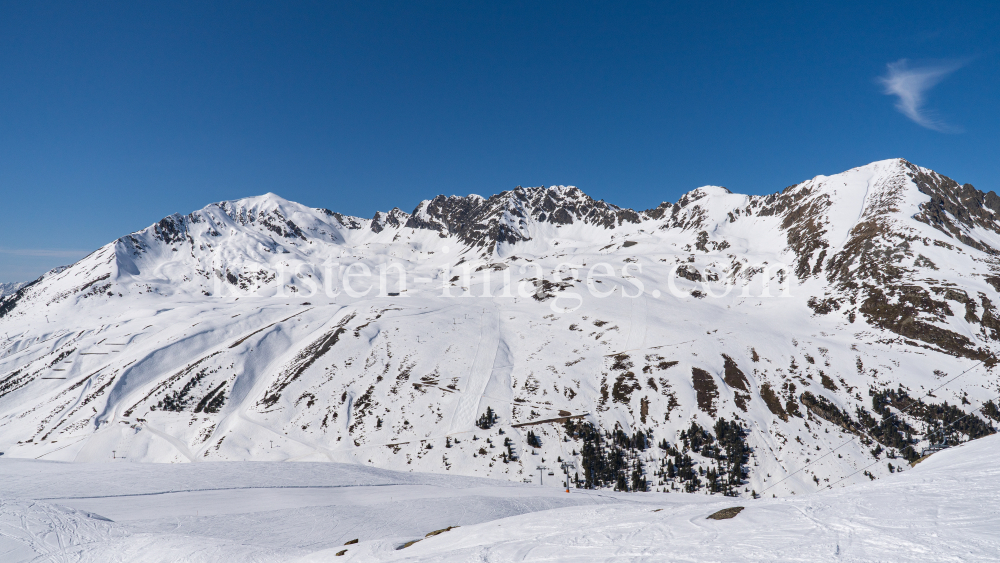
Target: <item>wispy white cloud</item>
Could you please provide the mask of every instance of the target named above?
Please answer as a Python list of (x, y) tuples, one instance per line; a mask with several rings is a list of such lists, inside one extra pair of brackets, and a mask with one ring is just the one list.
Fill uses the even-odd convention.
[(878, 79), (884, 85), (886, 95), (894, 95), (898, 97), (896, 108), (914, 122), (926, 128), (942, 132), (957, 132), (957, 129), (945, 123), (924, 108), (925, 93), (940, 82), (947, 76), (964, 65), (963, 61), (950, 61), (916, 67), (912, 67), (906, 58), (887, 65), (887, 75)]
[(87, 250), (42, 249), (13, 249), (0, 247), (0, 254), (31, 257), (77, 258), (78, 259), (83, 257), (93, 251)]

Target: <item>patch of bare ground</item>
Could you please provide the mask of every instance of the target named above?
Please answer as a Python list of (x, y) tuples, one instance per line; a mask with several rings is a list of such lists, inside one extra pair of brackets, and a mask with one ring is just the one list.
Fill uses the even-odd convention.
[(730, 508), (722, 509), (708, 516), (706, 519), (721, 520), (734, 518), (736, 516), (745, 508), (743, 507), (732, 507)]

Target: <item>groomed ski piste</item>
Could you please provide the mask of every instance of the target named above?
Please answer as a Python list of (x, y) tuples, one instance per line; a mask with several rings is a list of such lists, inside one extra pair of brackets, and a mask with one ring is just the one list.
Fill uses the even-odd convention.
[[(932, 455), (909, 470), (865, 484), (782, 498), (738, 499), (679, 493), (621, 493), (544, 487), (465, 477), (389, 471), (349, 464), (233, 462), (202, 464), (78, 464), (6, 459), (1, 461), (3, 501), (0, 505), (0, 560), (11, 563), (32, 561), (85, 562), (390, 562), (505, 562), (708, 561), (905, 561), (910, 562), (995, 561), (1000, 550), (1000, 436), (990, 436)], [(731, 519), (711, 520), (709, 514), (738, 506), (745, 508)]]

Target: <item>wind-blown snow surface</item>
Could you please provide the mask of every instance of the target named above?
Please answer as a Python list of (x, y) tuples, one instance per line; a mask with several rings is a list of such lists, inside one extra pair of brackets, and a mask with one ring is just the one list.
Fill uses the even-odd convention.
[[(4, 477), (0, 507), (0, 557), (5, 561), (155, 562), (178, 561), (299, 561), (517, 562), (682, 561), (995, 561), (1000, 546), (1000, 437), (992, 436), (938, 453), (909, 470), (866, 484), (786, 498), (732, 499), (694, 494), (596, 492), (533, 486), (453, 476), (395, 472), (341, 464), (286, 464), (239, 462), (200, 464), (74, 464), (5, 459), (0, 462)], [(710, 513), (736, 505), (746, 508), (731, 520), (706, 520)], [(425, 534), (451, 526), (459, 527), (425, 539)], [(422, 540), (404, 549), (396, 549), (417, 538)]]
[[(70, 268), (55, 270), (0, 301), (0, 448), (7, 456), (68, 461), (341, 461), (394, 469), (483, 476), (518, 481), (536, 479), (535, 466), (569, 460), (582, 478), (581, 443), (550, 419), (578, 416), (608, 431), (647, 432), (654, 442), (678, 446), (693, 421), (709, 429), (718, 417), (739, 421), (750, 449), (746, 478), (732, 492), (786, 495), (816, 491), (901, 448), (860, 427), (860, 413), (887, 425), (906, 401), (890, 403), (874, 416), (870, 392), (900, 391), (970, 412), (995, 395), (1000, 314), (993, 304), (999, 302), (1000, 199), (898, 159), (819, 177), (766, 197), (738, 195), (719, 187), (700, 187), (674, 203), (639, 212), (592, 200), (576, 188), (523, 188), (489, 197), (439, 197), (422, 203), (410, 215), (396, 209), (365, 220), (304, 206), (270, 195), (214, 204), (186, 216), (175, 215), (100, 248)], [(682, 485), (661, 475), (667, 454), (654, 447), (633, 458), (653, 491)], [(900, 415), (917, 451), (927, 444), (925, 424), (911, 412)], [(489, 407), (500, 416), (496, 427), (482, 431), (474, 423)], [(693, 451), (694, 464), (712, 469), (717, 461)], [(380, 289), (380, 265), (397, 263)], [(541, 438), (539, 448), (526, 443), (529, 428)], [(870, 469), (875, 476), (890, 474), (886, 462)], [(515, 460), (503, 459), (508, 437)], [(837, 412), (804, 398), (820, 397)], [(993, 424), (981, 410), (972, 420)], [(839, 487), (867, 478), (858, 473)]]
[(465, 527), (423, 541), (385, 560), (421, 562), (472, 561), (495, 563), (507, 562), (686, 561), (905, 561), (909, 562), (996, 561), (1000, 548), (1000, 440), (994, 435), (933, 456), (911, 472), (844, 489), (814, 493), (801, 498), (746, 500), (738, 502), (746, 509), (730, 520), (708, 520), (705, 516), (723, 508), (734, 506), (735, 502), (685, 503), (687, 495), (672, 495), (660, 508), (635, 504), (567, 508), (512, 517), (502, 521)]
[(26, 560), (87, 561), (287, 561), (360, 539), (357, 548), (383, 555), (406, 542), (447, 526), (474, 524), (530, 512), (568, 506), (651, 501), (621, 493), (565, 492), (558, 488), (520, 485), (508, 482), (464, 477), (389, 471), (355, 465), (324, 463), (225, 462), (194, 464), (71, 463), (0, 459), (0, 561), (11, 562)]

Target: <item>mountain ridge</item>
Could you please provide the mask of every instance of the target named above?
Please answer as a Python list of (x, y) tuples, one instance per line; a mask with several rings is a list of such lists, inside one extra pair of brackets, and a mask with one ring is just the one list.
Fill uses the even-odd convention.
[[(521, 479), (531, 474), (532, 458), (571, 460), (583, 482), (604, 486), (745, 493), (764, 490), (784, 494), (807, 491), (879, 456), (893, 456), (872, 475), (896, 470), (894, 459), (916, 456), (934, 429), (993, 397), (1000, 330), (998, 260), (1000, 198), (897, 158), (807, 180), (766, 196), (741, 195), (713, 185), (699, 188), (642, 212), (594, 200), (575, 187), (519, 188), (490, 196), (441, 196), (420, 202), (411, 214), (395, 208), (366, 219), (301, 205), (270, 194), (211, 204), (186, 215), (176, 214), (107, 244), (73, 266), (47, 274), (0, 300), (0, 445), (9, 455), (82, 460), (106, 459), (113, 450), (144, 461), (190, 461), (206, 459), (323, 459)], [(955, 440), (991, 433), (995, 410), (986, 408), (951, 433)], [(921, 394), (972, 365), (977, 371), (932, 398)], [(817, 466), (811, 459), (851, 434), (857, 442)], [(920, 397), (927, 406), (905, 415), (890, 410)], [(668, 476), (668, 463), (699, 470)], [(489, 407), (497, 419), (477, 426)], [(709, 445), (728, 440), (729, 455)]]

